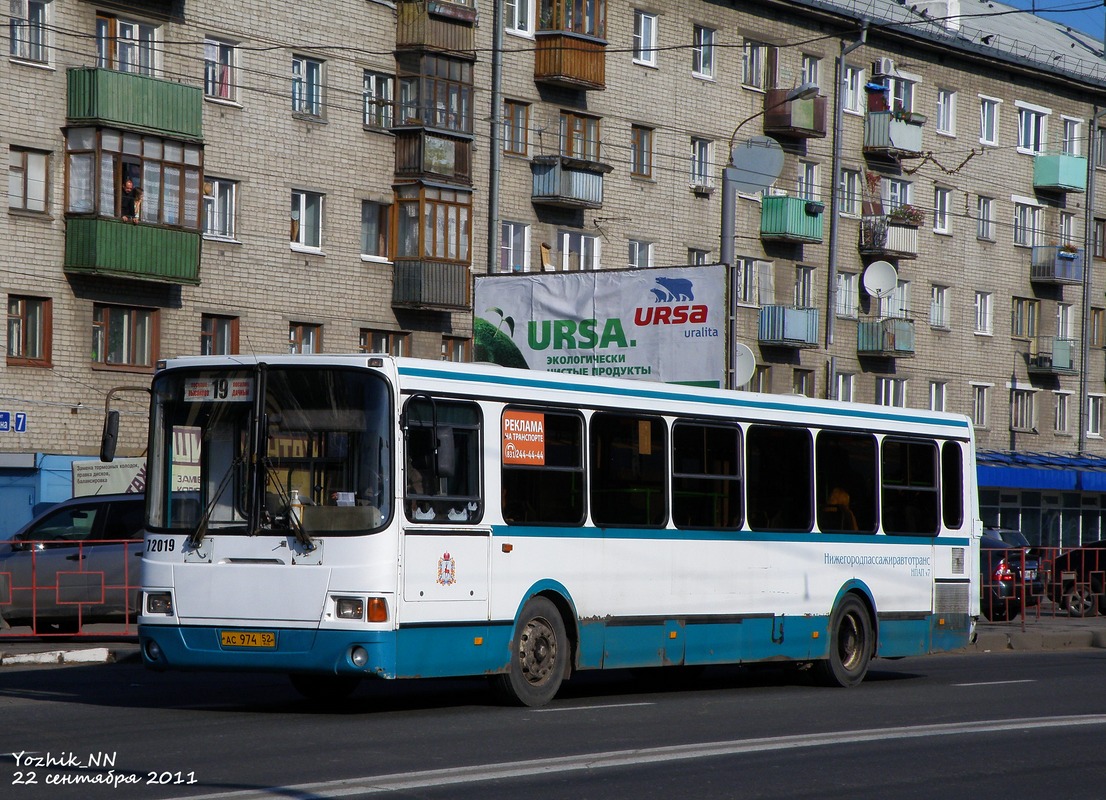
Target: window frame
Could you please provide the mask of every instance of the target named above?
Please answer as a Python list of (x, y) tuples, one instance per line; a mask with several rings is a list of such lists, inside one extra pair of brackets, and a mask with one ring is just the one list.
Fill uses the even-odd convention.
[(498, 263), (499, 273), (525, 273), (530, 271), (530, 224), (506, 220), (500, 220), (500, 257)]
[(535, 30), (535, 0), (504, 0), (503, 16), (504, 32), (514, 35), (533, 39)]
[(951, 313), (949, 302), (951, 291), (949, 286), (938, 284), (931, 284), (931, 295), (929, 324), (932, 328), (947, 330), (951, 329)]
[[(361, 205), (360, 252), (362, 261), (368, 262), (391, 263), (391, 228), (392, 204), (362, 198)], [(375, 231), (370, 225), (375, 225)], [(370, 244), (370, 239), (376, 243)], [(375, 213), (368, 213), (375, 209)]]
[(692, 187), (704, 189), (712, 189), (714, 185), (712, 162), (713, 141), (707, 137), (692, 136), (690, 140), (691, 148), (689, 181)]
[[(92, 369), (152, 372), (158, 360), (160, 316), (159, 309), (110, 303), (94, 303), (92, 319)], [(113, 341), (117, 336), (115, 329), (120, 323), (124, 329), (122, 336), (126, 341), (122, 343), (123, 360), (110, 360)], [(116, 317), (113, 322), (112, 312), (124, 314), (125, 318)]]
[(1018, 101), (1014, 101), (1018, 116), (1017, 152), (1034, 156), (1043, 154), (1047, 151), (1048, 138), (1047, 134), (1048, 120), (1052, 110)]
[(294, 116), (321, 119), (324, 113), (325, 60), (293, 52), (291, 70), (291, 108)]
[(951, 229), (952, 189), (940, 186), (934, 186), (934, 233), (948, 235), (952, 233)]
[(601, 145), (600, 136), (601, 118), (594, 115), (580, 113), (576, 111), (561, 109), (559, 120), (560, 154), (564, 157), (599, 163)]
[(235, 355), (239, 353), (239, 317), (235, 316), (205, 313), (201, 315), (200, 355)]
[(382, 353), (397, 357), (404, 357), (410, 355), (410, 348), (411, 336), (409, 332), (398, 330), (359, 328), (359, 353)]
[[(232, 241), (236, 241), (236, 211), (238, 182), (226, 179), (210, 177), (205, 175), (202, 183), (203, 189), (202, 199), (201, 230), (205, 238)], [(217, 225), (211, 223), (213, 218), (222, 223)]]
[[(309, 355), (322, 353), (323, 329), (322, 324), (294, 321), (290, 321), (288, 330), (289, 334), (288, 344), (289, 348), (289, 354), (298, 355)], [(304, 346), (310, 347), (310, 350), (304, 350)]]
[[(52, 298), (10, 293), (7, 295), (6, 356), (7, 366), (52, 367)], [(18, 328), (18, 348), (13, 348), (13, 328)], [(27, 347), (33, 339), (34, 348)], [(32, 307), (37, 310), (37, 314), (30, 311)], [(26, 355), (30, 351), (34, 351), (35, 355)], [(14, 310), (13, 303), (17, 306)]]
[(654, 243), (644, 240), (630, 238), (628, 241), (628, 269), (641, 269), (653, 267), (653, 261)]
[(692, 70), (693, 77), (705, 80), (715, 80), (715, 47), (716, 29), (696, 24), (693, 27)]
[(1010, 425), (1011, 431), (1030, 432), (1036, 432), (1036, 405), (1035, 400), (1036, 390), (1020, 387), (1012, 387), (1011, 392), (1011, 403), (1010, 408), (1011, 414)]
[(975, 311), (975, 320), (973, 332), (978, 335), (993, 335), (993, 293), (980, 291), (976, 290), (975, 293), (974, 307)]
[(471, 191), (426, 184), (399, 185), (395, 190), (396, 210), (394, 261), (431, 261), (469, 265), (472, 248), (473, 196)]
[(957, 94), (955, 90), (939, 87), (937, 91), (937, 111), (935, 123), (935, 130), (937, 134), (953, 137), (956, 135), (956, 98)]
[(238, 104), (238, 43), (212, 37), (205, 37), (203, 42), (204, 54), (204, 97), (208, 100)]
[(650, 67), (657, 67), (657, 56), (658, 26), (659, 18), (657, 14), (639, 9), (634, 9), (634, 27), (632, 41), (632, 60), (634, 64)]
[[(9, 145), (8, 209), (25, 213), (38, 215), (47, 214), (49, 210), (50, 170), (51, 152), (15, 145)], [(30, 198), (30, 188), (36, 181), (35, 176), (37, 172), (41, 175), (41, 197)], [(13, 177), (18, 177), (19, 193), (17, 204), (13, 205), (12, 181)], [(41, 158), (41, 165), (34, 169), (30, 161), (34, 156), (36, 164)], [(32, 200), (41, 201), (41, 208), (32, 206)], [(17, 157), (20, 163), (18, 165), (14, 163)]]
[(377, 70), (365, 68), (362, 72), (362, 126), (368, 130), (387, 130), (395, 125), (395, 117), (394, 97), (396, 76)]
[[(133, 18), (100, 12), (96, 14), (96, 48), (97, 52), (96, 67), (156, 78), (159, 72), (159, 41), (161, 33), (160, 26)], [(125, 48), (134, 48), (134, 54), (140, 57), (132, 63), (123, 63), (120, 51)], [(137, 33), (139, 37), (123, 34), (121, 28), (134, 29), (131, 33)]]
[(652, 179), (653, 161), (653, 148), (654, 128), (635, 124), (631, 124), (631, 169), (630, 173), (632, 178)]
[(35, 64), (49, 64), (51, 56), (51, 25), (54, 8), (52, 0), (17, 0), (20, 4), (20, 17), (9, 15), (9, 56), (13, 61)]
[(977, 239), (985, 241), (995, 241), (995, 198), (982, 195), (977, 195)]
[[(321, 253), (323, 245), (323, 228), (325, 217), (325, 194), (301, 189), (291, 189), (290, 225), (290, 249), (304, 252)], [(307, 222), (309, 214), (314, 224), (309, 226)], [(311, 236), (312, 229), (316, 234)], [(310, 203), (313, 198), (316, 202)]]
[(511, 155), (528, 156), (528, 142), (530, 103), (508, 99), (503, 100), (503, 153)]
[(980, 95), (980, 126), (979, 143), (986, 145), (998, 146), (999, 138), (999, 113), (1002, 99)]
[[(601, 268), (601, 237), (577, 231), (562, 229), (557, 232), (560, 251), (560, 271), (594, 271)], [(578, 266), (577, 270), (570, 269), (570, 262), (574, 253), (578, 259)]]

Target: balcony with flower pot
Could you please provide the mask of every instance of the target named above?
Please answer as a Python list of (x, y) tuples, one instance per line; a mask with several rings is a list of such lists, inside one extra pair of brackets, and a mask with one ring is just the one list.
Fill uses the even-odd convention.
[(919, 155), (922, 151), (922, 130), (927, 118), (923, 115), (915, 112), (905, 112), (897, 110), (870, 111), (866, 115), (864, 148), (865, 154), (894, 158), (906, 155)]
[(873, 256), (906, 259), (916, 259), (918, 254), (918, 228), (925, 220), (925, 211), (917, 206), (905, 205), (896, 206), (890, 213), (883, 215), (870, 215), (862, 218), (859, 233), (858, 249), (861, 254)]
[(769, 196), (763, 198), (761, 207), (760, 235), (762, 240), (798, 243), (822, 243), (823, 237), (824, 203), (799, 197), (779, 196)]
[(1084, 262), (1084, 250), (1072, 244), (1062, 245), (1040, 245), (1031, 247), (1031, 280), (1042, 284), (1063, 285), (1079, 284), (1083, 282)]

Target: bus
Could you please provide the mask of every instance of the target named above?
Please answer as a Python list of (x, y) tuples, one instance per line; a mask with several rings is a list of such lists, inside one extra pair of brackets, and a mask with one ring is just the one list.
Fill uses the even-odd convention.
[(342, 698), (364, 680), (488, 675), (506, 701), (531, 707), (551, 702), (566, 679), (582, 670), (791, 661), (809, 665), (820, 684), (848, 687), (863, 681), (874, 658), (896, 658), (964, 648), (973, 638), (979, 611), (979, 515), (971, 421), (953, 414), (785, 396), (364, 354), (184, 357), (160, 363), (152, 381), (147, 484), (147, 520), (138, 626), (143, 661), (154, 670), (256, 670), (287, 673), (298, 690), (311, 698)]

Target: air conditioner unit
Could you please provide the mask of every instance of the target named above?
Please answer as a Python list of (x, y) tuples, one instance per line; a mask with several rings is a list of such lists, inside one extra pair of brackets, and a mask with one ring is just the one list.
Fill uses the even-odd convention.
[(893, 60), (889, 58), (879, 58), (872, 62), (872, 72), (873, 76), (890, 76), (894, 74), (895, 70), (895, 65)]

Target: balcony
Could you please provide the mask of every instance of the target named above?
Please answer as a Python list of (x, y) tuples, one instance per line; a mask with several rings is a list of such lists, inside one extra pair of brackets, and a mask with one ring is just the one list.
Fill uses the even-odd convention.
[(762, 307), (759, 312), (758, 327), (758, 341), (761, 345), (797, 348), (818, 347), (819, 335), (818, 331), (819, 313), (817, 309), (772, 305)]
[(469, 264), (448, 264), (437, 261), (395, 261), (395, 281), (392, 287), (392, 305), (407, 308), (434, 309), (445, 311), (466, 310), (471, 307), (469, 296)]
[(900, 318), (881, 318), (883, 319), (858, 320), (857, 349), (858, 356), (905, 357), (913, 357), (915, 345), (915, 332), (914, 321)]
[(789, 89), (771, 89), (766, 92), (764, 103), (764, 132), (770, 135), (794, 138), (823, 138), (827, 136), (826, 113), (827, 98), (821, 96), (784, 102)]
[(922, 153), (922, 129), (925, 119), (921, 115), (887, 111), (869, 111), (866, 118), (864, 148), (866, 153), (893, 158), (905, 155), (916, 155)]
[(862, 219), (859, 231), (858, 249), (860, 253), (866, 255), (904, 259), (916, 259), (918, 254), (918, 226), (912, 223), (901, 222), (884, 215), (867, 216)]
[(539, 30), (535, 34), (534, 78), (536, 82), (573, 89), (596, 90), (605, 89), (605, 41), (567, 31), (551, 30)]
[(1076, 374), (1078, 365), (1075, 360), (1077, 343), (1075, 339), (1040, 336), (1032, 343), (1030, 351), (1027, 355), (1028, 360), (1027, 369), (1030, 374), (1045, 375), (1071, 375)]
[(114, 219), (90, 217), (67, 218), (64, 268), (67, 273), (110, 276), (177, 284), (198, 285), (201, 245), (200, 233), (149, 225), (125, 223)]
[(424, 48), (434, 50), (474, 54), (475, 47), (474, 30), (477, 17), (477, 10), (470, 4), (445, 0), (399, 0), (396, 4), (396, 49)]
[(1071, 249), (1066, 246), (1045, 245), (1032, 247), (1031, 264), (1031, 280), (1035, 282), (1058, 285), (1079, 284), (1083, 282), (1084, 262), (1084, 250), (1080, 248)]
[(395, 136), (395, 175), (404, 178), (439, 178), (469, 186), (472, 182), (471, 159), (472, 142), (468, 137), (452, 137), (430, 132), (424, 129), (398, 129), (393, 129)]
[(1040, 191), (1063, 192), (1082, 192), (1086, 191), (1087, 167), (1087, 157), (1058, 153), (1037, 155), (1034, 159), (1034, 189)]
[(198, 86), (189, 86), (149, 77), (99, 68), (69, 68), (67, 72), (67, 121), (69, 125), (109, 125), (129, 130), (149, 132), (187, 141), (202, 141), (203, 90)]
[(764, 240), (768, 240), (801, 243), (822, 243), (823, 237), (824, 204), (795, 197), (770, 196), (763, 198), (761, 208), (760, 236)]
[(532, 204), (577, 209), (590, 209), (601, 208), (603, 201), (603, 176), (614, 169), (610, 165), (555, 155), (551, 156), (538, 156), (531, 159), (532, 181)]

